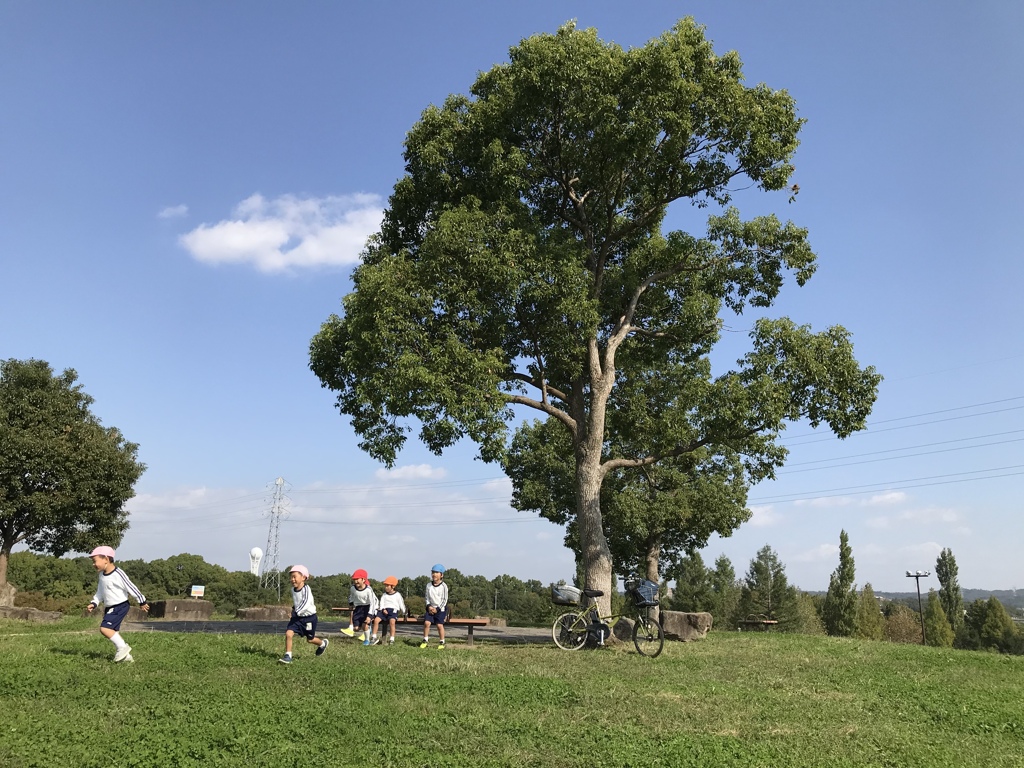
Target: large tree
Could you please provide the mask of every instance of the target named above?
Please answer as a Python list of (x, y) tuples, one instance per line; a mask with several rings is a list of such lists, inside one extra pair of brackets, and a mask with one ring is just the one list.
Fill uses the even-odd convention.
[(832, 573), (822, 612), (822, 619), (826, 632), (833, 636), (852, 637), (856, 631), (858, 594), (854, 583), (855, 575), (855, 566), (846, 531), (842, 530), (840, 536), (839, 563), (836, 570)]
[(124, 504), (134, 495), (133, 486), (146, 467), (137, 461), (137, 445), (126, 441), (116, 428), (103, 426), (90, 409), (94, 399), (83, 391), (75, 371), (69, 368), (57, 376), (45, 361), (11, 359), (0, 362), (0, 585), (6, 585), (7, 567), (13, 546), (22, 542), (34, 551), (59, 556), (69, 551), (87, 551), (98, 542), (117, 546), (129, 524)]
[[(405, 138), (406, 175), (395, 184), (380, 232), (371, 239), (353, 276), (354, 291), (343, 299), (344, 315), (329, 317), (311, 343), (311, 368), (336, 397), (369, 455), (391, 465), (416, 420), (421, 441), (437, 454), (466, 436), (478, 443), (484, 461), (502, 460), (515, 407), (532, 409), (562, 425), (569, 439), (579, 545), (588, 583), (611, 594), (612, 558), (602, 519), (601, 488), (608, 475), (672, 460), (703, 449), (738, 450), (778, 465), (786, 453), (775, 441), (785, 422), (806, 418), (814, 427), (825, 422), (841, 437), (864, 427), (880, 377), (856, 364), (847, 330), (837, 326), (818, 333), (784, 318), (755, 320), (749, 350), (734, 369), (713, 377), (709, 357), (722, 329), (722, 313), (771, 306), (788, 277), (803, 285), (816, 268), (806, 231), (771, 214), (746, 221), (728, 203), (740, 186), (776, 192), (788, 188), (801, 120), (788, 92), (744, 84), (738, 55), (718, 55), (690, 18), (642, 47), (625, 50), (569, 23), (557, 32), (527, 38), (510, 51), (510, 61), (479, 75), (469, 92), (427, 109)], [(608, 442), (610, 413), (625, 419), (638, 416), (617, 394), (629, 383), (657, 382), (659, 412), (641, 417), (658, 423), (643, 453), (621, 454)], [(661, 230), (669, 206), (676, 200), (714, 209), (703, 235)]]
[(739, 606), (739, 611), (742, 617), (761, 617), (778, 621), (781, 629), (792, 630), (797, 616), (798, 591), (789, 584), (785, 572), (785, 567), (774, 550), (766, 544), (751, 561), (743, 583)]
[(937, 558), (936, 567), (936, 575), (940, 584), (938, 598), (941, 604), (946, 618), (949, 623), (954, 635), (963, 627), (965, 609), (960, 585), (958, 579), (958, 567), (951, 549), (945, 547)]

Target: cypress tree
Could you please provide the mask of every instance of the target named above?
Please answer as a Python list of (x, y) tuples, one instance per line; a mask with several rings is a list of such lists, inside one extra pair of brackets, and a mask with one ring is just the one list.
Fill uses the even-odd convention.
[(840, 535), (839, 565), (831, 576), (828, 592), (825, 599), (822, 620), (828, 635), (848, 637), (853, 636), (856, 630), (857, 608), (857, 595), (854, 583), (855, 573), (854, 562), (847, 534), (844, 529)]
[(936, 563), (936, 575), (940, 584), (938, 598), (954, 635), (963, 627), (965, 609), (960, 586), (958, 582), (958, 570), (955, 558), (948, 547), (941, 551)]
[(861, 639), (876, 640), (882, 640), (885, 636), (885, 618), (881, 610), (871, 584), (867, 582), (860, 594), (857, 609), (857, 621), (856, 636)]
[(938, 647), (953, 647), (954, 634), (945, 614), (939, 597), (934, 590), (930, 590), (927, 603), (924, 610), (924, 620), (926, 631), (926, 641), (928, 645)]

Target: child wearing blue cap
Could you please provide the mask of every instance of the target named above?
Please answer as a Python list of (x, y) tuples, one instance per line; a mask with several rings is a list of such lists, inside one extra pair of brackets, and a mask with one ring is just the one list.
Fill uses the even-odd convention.
[(431, 567), (431, 582), (427, 584), (425, 592), (426, 612), (424, 619), (424, 636), (419, 648), (427, 648), (428, 644), (431, 624), (436, 625), (440, 642), (437, 650), (445, 649), (445, 630), (444, 623), (447, 617), (448, 587), (443, 581), (444, 566), (438, 563)]

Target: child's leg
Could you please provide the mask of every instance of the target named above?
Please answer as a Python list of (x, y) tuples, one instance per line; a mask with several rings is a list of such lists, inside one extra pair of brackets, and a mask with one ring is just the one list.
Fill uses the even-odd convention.
[(395, 637), (396, 627), (396, 618), (390, 618), (388, 624), (389, 636), (393, 641)]
[(285, 655), (290, 656), (292, 652), (294, 632), (292, 629), (287, 630), (285, 635), (286, 639), (285, 646)]
[(440, 643), (444, 645), (445, 639), (445, 625), (442, 623), (437, 623), (437, 628), (439, 636)]
[(429, 641), (430, 626), (431, 622), (425, 620), (423, 628), (423, 642), (425, 643)]

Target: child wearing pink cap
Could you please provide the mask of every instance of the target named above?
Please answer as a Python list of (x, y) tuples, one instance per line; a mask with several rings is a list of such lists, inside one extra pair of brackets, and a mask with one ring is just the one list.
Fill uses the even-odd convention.
[(293, 637), (297, 634), (306, 638), (307, 642), (317, 646), (316, 656), (323, 655), (329, 644), (328, 639), (316, 637), (317, 621), (316, 608), (310, 588), (306, 582), (309, 577), (309, 570), (304, 565), (294, 565), (290, 570), (290, 580), (292, 585), (293, 609), (285, 635), (285, 654), (279, 661), (284, 664), (289, 664), (293, 661), (292, 654)]
[(108, 546), (98, 546), (91, 551), (90, 556), (94, 566), (99, 573), (97, 589), (87, 608), (89, 614), (102, 602), (104, 606), (104, 613), (100, 628), (101, 634), (112, 642), (116, 648), (114, 662), (134, 661), (131, 653), (132, 649), (119, 634), (120, 626), (130, 610), (129, 597), (136, 600), (144, 611), (149, 612), (149, 604), (139, 589), (133, 584), (124, 571), (115, 565), (115, 550)]

